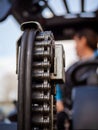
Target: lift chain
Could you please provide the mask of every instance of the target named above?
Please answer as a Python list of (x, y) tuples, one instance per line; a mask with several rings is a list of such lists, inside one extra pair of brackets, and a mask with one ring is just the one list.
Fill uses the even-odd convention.
[[(21, 28), (25, 31), (24, 32), (23, 34), (20, 38), (17, 43), (17, 61), (16, 66), (17, 64), (18, 82), (18, 130), (56, 130), (56, 124), (55, 126), (56, 120), (55, 99), (55, 88), (56, 80), (61, 81), (63, 76), (62, 71), (59, 72), (59, 70), (54, 68), (58, 68), (56, 64), (58, 62), (54, 59), (61, 59), (57, 57), (56, 58), (57, 53), (55, 49), (56, 49), (53, 35), (51, 31), (43, 31), (39, 24), (37, 23), (32, 22), (30, 23), (24, 23)], [(59, 54), (61, 54), (62, 64), (64, 63), (63, 51), (60, 52), (63, 52)], [(62, 48), (61, 46), (58, 48)], [(57, 75), (61, 75), (61, 77), (59, 76)], [(62, 67), (64, 67), (63, 64)]]

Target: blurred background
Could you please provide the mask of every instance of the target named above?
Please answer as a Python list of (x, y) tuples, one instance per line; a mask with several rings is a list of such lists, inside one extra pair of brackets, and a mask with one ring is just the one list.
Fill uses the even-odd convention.
[(66, 65), (65, 69), (67, 69), (70, 65), (78, 60), (78, 57), (76, 56), (75, 47), (75, 43), (73, 39), (72, 41), (72, 36), (75, 30), (78, 30), (83, 27), (90, 26), (96, 30), (98, 30), (97, 28), (98, 18), (98, 0), (46, 0), (33, 0), (29, 2), (30, 1), (24, 0), (16, 0), (18, 1), (10, 0), (0, 0), (0, 52), (0, 111), (5, 112), (3, 113), (7, 114), (13, 110), (15, 106), (11, 103), (14, 101), (17, 101), (17, 92), (18, 90), (17, 85), (16, 64), (16, 43), (20, 36), (21, 36), (22, 32), (20, 29), (20, 24), (25, 21), (32, 20), (40, 22), (42, 26), (45, 30), (52, 30), (54, 34), (55, 38), (55, 43), (57, 44), (61, 43), (64, 47), (66, 60)]

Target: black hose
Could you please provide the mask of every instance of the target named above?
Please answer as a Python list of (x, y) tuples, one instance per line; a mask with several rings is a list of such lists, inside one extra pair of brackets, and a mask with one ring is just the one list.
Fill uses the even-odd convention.
[(26, 64), (25, 66), (26, 60), (25, 62), (26, 58), (25, 60), (26, 52), (27, 40), (28, 34), (28, 30), (26, 30), (23, 35), (22, 37), (20, 50), (19, 63), (19, 70), (18, 85), (18, 130), (24, 130), (24, 102), (25, 92), (24, 94), (25, 86), (25, 68)]
[(25, 103), (24, 108), (25, 112), (24, 110), (25, 116), (24, 123), (25, 127), (24, 130), (32, 130), (32, 97), (31, 99), (32, 95), (31, 97), (32, 91), (32, 67), (33, 57), (33, 53), (34, 43), (36, 35), (36, 31), (34, 30), (29, 30), (28, 38), (27, 43), (28, 43), (27, 45), (26, 58), (25, 56), (26, 60), (26, 64), (25, 77)]

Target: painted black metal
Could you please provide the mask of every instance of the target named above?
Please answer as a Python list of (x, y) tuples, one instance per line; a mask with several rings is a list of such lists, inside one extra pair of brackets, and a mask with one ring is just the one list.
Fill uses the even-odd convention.
[(85, 0), (81, 0), (81, 12), (85, 12)]
[(70, 13), (68, 5), (66, 0), (63, 0), (67, 13)]

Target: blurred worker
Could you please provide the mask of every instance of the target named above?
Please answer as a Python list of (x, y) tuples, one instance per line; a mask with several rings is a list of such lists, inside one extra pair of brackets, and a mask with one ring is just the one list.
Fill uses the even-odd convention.
[(76, 43), (76, 51), (79, 58), (79, 59), (83, 59), (81, 60), (85, 59), (85, 60), (89, 58), (98, 56), (97, 43), (98, 38), (97, 40), (97, 34), (93, 31), (89, 29), (85, 29), (75, 34), (74, 39)]
[[(97, 40), (98, 42), (97, 35), (93, 30), (89, 29), (84, 29), (80, 31), (75, 34), (74, 39), (76, 43), (76, 51), (78, 56), (80, 60), (88, 60), (90, 58), (98, 57)], [(65, 109), (62, 99), (63, 98), (62, 95), (62, 91), (59, 84), (57, 84), (56, 87), (56, 102), (57, 114), (58, 112), (57, 117), (57, 124), (58, 130), (63, 130), (67, 129), (68, 126), (69, 128), (69, 124), (64, 122), (68, 119), (66, 112), (65, 114)], [(71, 92), (70, 88), (72, 88), (67, 85), (69, 84), (68, 81), (66, 81), (65, 85), (66, 87), (66, 91), (68, 92), (64, 92), (67, 94), (65, 96), (67, 100), (68, 97), (71, 97)], [(64, 126), (64, 124), (67, 124), (67, 126)], [(73, 65), (71, 67), (78, 63), (78, 62)], [(66, 73), (66, 78), (67, 76), (67, 71)], [(69, 67), (68, 71), (70, 69)]]

